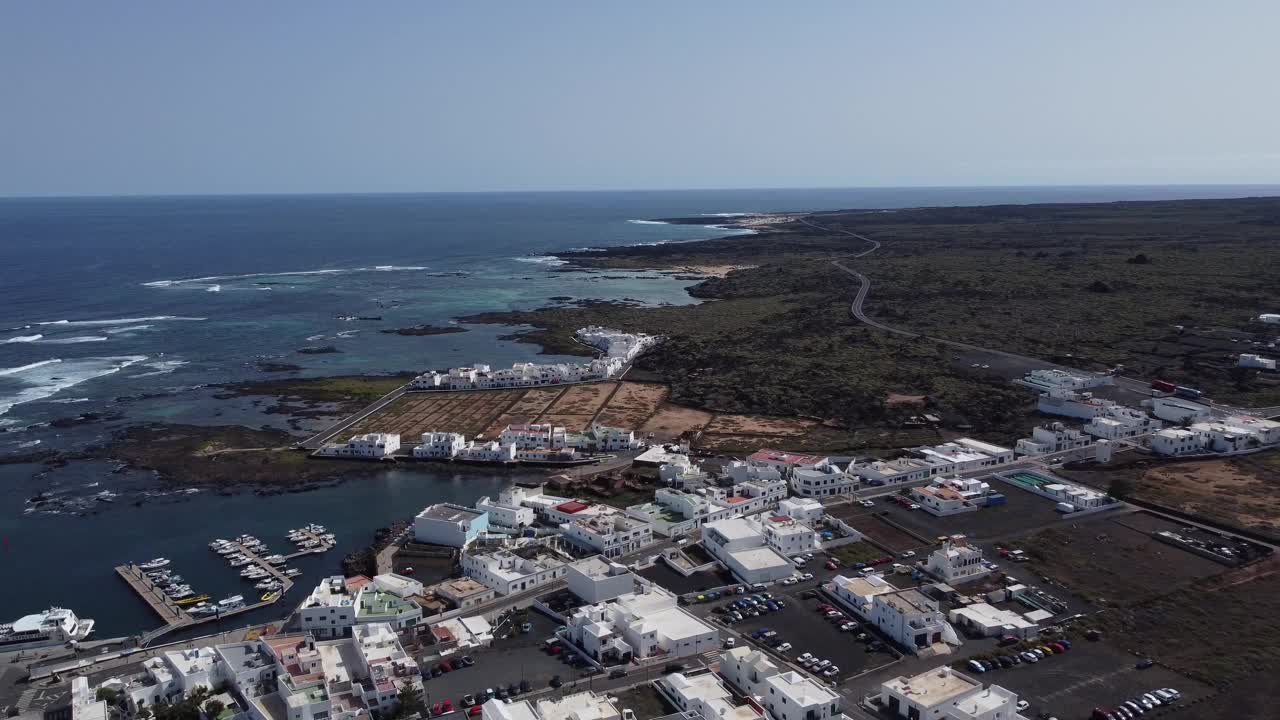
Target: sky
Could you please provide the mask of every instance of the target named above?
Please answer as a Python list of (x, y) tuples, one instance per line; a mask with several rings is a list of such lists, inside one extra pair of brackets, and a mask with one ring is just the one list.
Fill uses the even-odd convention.
[(993, 185), (1280, 183), (1280, 94), (1275, 73), (1280, 66), (1280, 4), (1273, 1), (1077, 0), (1070, 2), (819, 2), (562, 2), (555, 0), (497, 2), (157, 1), (108, 2), (0, 2), (0, 195), (278, 193)]

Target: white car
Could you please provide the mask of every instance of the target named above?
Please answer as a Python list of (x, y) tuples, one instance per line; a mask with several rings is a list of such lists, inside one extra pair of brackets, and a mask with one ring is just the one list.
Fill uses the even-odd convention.
[(874, 507), (875, 504), (873, 500), (869, 499), (865, 499), (860, 501), (860, 505), (864, 507)]
[(915, 551), (908, 550), (900, 554), (900, 558), (911, 558), (916, 556)]
[(799, 583), (799, 579), (794, 576), (793, 576), (784, 579), (780, 582), (784, 585), (789, 586)]
[(1016, 707), (1018, 712), (1022, 712), (1029, 708), (1029, 702), (1025, 700), (1019, 700)]
[(798, 556), (795, 558), (793, 558), (793, 563), (797, 566), (803, 566), (808, 561), (802, 556)]
[(802, 580), (807, 581), (812, 580), (815, 576), (811, 573), (806, 572), (801, 575)]
[(813, 658), (812, 653), (807, 652), (796, 658), (796, 662), (803, 664)]
[(786, 652), (792, 649), (792, 644), (788, 642), (784, 642), (776, 648), (777, 652), (782, 653)]

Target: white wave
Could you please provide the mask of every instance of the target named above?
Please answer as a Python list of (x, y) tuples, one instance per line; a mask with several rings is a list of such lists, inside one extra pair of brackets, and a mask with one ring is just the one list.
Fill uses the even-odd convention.
[(189, 284), (212, 284), (221, 281), (228, 281), (245, 279), (298, 276), (344, 274), (351, 273), (381, 271), (419, 271), (429, 269), (424, 266), (408, 266), (383, 265), (368, 267), (342, 268), (296, 271), (266, 272), (161, 280), (142, 283), (143, 287), (162, 288), (178, 286)]
[(71, 337), (59, 338), (37, 341), (41, 344), (53, 344), (57, 345), (86, 343), (93, 342), (100, 342), (110, 340), (105, 336), (73, 336)]
[(144, 367), (154, 368), (151, 372), (142, 373), (132, 376), (136, 378), (148, 377), (169, 374), (190, 362), (182, 360), (162, 360), (157, 362), (146, 363)]
[(517, 257), (513, 259), (519, 262), (556, 266), (568, 264), (566, 261), (552, 255), (546, 256), (535, 256)]
[(149, 324), (143, 324), (139, 325), (133, 325), (117, 328), (106, 329), (104, 332), (109, 335), (145, 330), (154, 328), (156, 326)]
[(203, 321), (208, 319), (203, 317), (161, 316), (126, 318), (96, 320), (60, 320), (35, 323), (41, 326), (108, 326), (161, 321)]
[(49, 400), (47, 402), (55, 404), (76, 404), (91, 401), (91, 398), (83, 397), (79, 398), (72, 398)]
[(221, 285), (215, 284), (206, 288), (206, 292), (221, 292)]
[(42, 443), (41, 439), (34, 439), (36, 440), (27, 441), (19, 444), (18, 447), (20, 449), (24, 449), (34, 447)]
[(35, 335), (17, 336), (4, 340), (2, 344), (21, 343), (27, 343), (36, 341), (42, 338), (43, 334), (33, 334)]
[(652, 220), (636, 219), (631, 219), (626, 222), (633, 224), (646, 225), (666, 225), (670, 223), (662, 221)]
[(21, 373), (36, 369), (50, 364), (61, 363), (61, 359), (56, 358), (42, 361), (41, 361), (18, 367), (4, 369), (0, 369), (0, 376), (7, 376)]
[(324, 339), (326, 336), (323, 334), (318, 334), (309, 336), (305, 339), (308, 341), (314, 341)]
[(147, 359), (145, 355), (96, 357), (66, 360), (56, 358), (15, 368), (0, 370), (0, 375), (11, 377), (20, 382), (22, 387), (7, 395), (0, 397), (0, 416), (6, 413), (15, 405), (45, 399), (69, 388), (93, 379), (114, 373)]
[(752, 215), (755, 213), (741, 212), (723, 212), (719, 213), (701, 213), (700, 216), (707, 217), (739, 217)]
[(359, 333), (359, 330), (349, 330), (345, 331), (337, 332), (336, 337), (341, 338), (348, 338), (353, 336)]

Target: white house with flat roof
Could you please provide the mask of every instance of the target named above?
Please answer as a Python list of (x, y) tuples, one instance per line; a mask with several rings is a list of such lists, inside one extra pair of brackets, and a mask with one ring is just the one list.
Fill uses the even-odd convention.
[(332, 576), (323, 579), (298, 608), (297, 613), (302, 630), (318, 638), (331, 638), (343, 636), (356, 622), (356, 604), (357, 592), (348, 588), (345, 577), (339, 576)]
[(611, 514), (589, 517), (572, 521), (561, 527), (564, 531), (563, 537), (574, 544), (600, 554), (608, 558), (615, 558), (632, 553), (654, 542), (652, 525), (639, 519), (620, 514)]
[(618, 707), (614, 697), (588, 691), (567, 695), (558, 699), (549, 699), (539, 700), (536, 704), (536, 712), (540, 720), (635, 720), (634, 713), (629, 714), (627, 709)]
[(501, 497), (497, 500), (493, 500), (484, 495), (475, 505), (476, 510), (487, 513), (490, 525), (510, 529), (521, 529), (531, 525), (536, 521), (535, 511), (531, 508), (505, 502)]
[(764, 653), (744, 647), (723, 651), (720, 656), (720, 672), (724, 679), (760, 705), (773, 720), (818, 720), (840, 717), (840, 695), (797, 672), (782, 672)]
[(895, 591), (895, 587), (890, 584), (879, 574), (870, 573), (864, 576), (847, 577), (842, 575), (835, 576), (826, 588), (840, 604), (848, 609), (861, 619), (870, 621), (872, 617), (873, 601), (875, 596)]
[(911, 677), (900, 676), (881, 684), (880, 704), (894, 716), (914, 720), (1025, 720), (1017, 711), (1018, 695), (996, 685), (984, 689), (980, 682), (947, 666), (942, 666)]
[(1038, 634), (1039, 626), (1019, 613), (995, 607), (986, 602), (972, 604), (950, 611), (948, 617), (953, 626), (963, 628), (978, 635), (985, 637), (993, 636), (1027, 638)]
[(679, 607), (675, 595), (657, 585), (641, 584), (639, 591), (626, 594), (609, 601), (576, 608), (567, 620), (565, 633), (568, 639), (597, 661), (643, 659), (659, 654), (672, 660), (719, 648), (719, 633), (715, 628)]
[(424, 508), (414, 519), (414, 537), (417, 542), (459, 548), (464, 548), (471, 544), (479, 535), (487, 530), (489, 525), (487, 513), (451, 503), (441, 503)]
[(1177, 424), (1195, 422), (1207, 419), (1212, 416), (1212, 410), (1208, 405), (1173, 396), (1167, 397), (1154, 397), (1143, 401), (1144, 406), (1150, 407), (1152, 414), (1159, 419), (1168, 422)]
[(782, 500), (777, 506), (777, 515), (784, 515), (811, 526), (820, 521), (825, 513), (823, 505), (818, 501), (811, 498), (789, 498)]
[(566, 576), (569, 590), (586, 603), (594, 604), (608, 601), (636, 591), (638, 579), (626, 566), (611, 562), (597, 555), (573, 563), (568, 566)]
[(760, 528), (767, 545), (785, 557), (790, 557), (810, 552), (818, 547), (818, 535), (809, 525), (785, 515), (762, 514), (747, 521)]
[(1107, 440), (1117, 440), (1130, 438), (1154, 432), (1162, 427), (1160, 420), (1152, 417), (1144, 411), (1120, 405), (1109, 405), (1103, 414), (1091, 419), (1083, 428), (1085, 433)]
[(1238, 358), (1238, 367), (1273, 371), (1277, 369), (1277, 362), (1275, 359), (1263, 357), (1258, 354), (1240, 354)]
[(682, 712), (695, 713), (705, 720), (757, 720), (762, 715), (750, 704), (737, 704), (730, 690), (724, 685), (716, 674), (709, 672), (688, 675), (677, 671), (659, 678), (654, 685), (666, 698)]
[(1069, 427), (1060, 422), (1055, 422), (1045, 426), (1038, 426), (1033, 428), (1032, 437), (1019, 439), (1015, 447), (1015, 452), (1020, 455), (1041, 455), (1085, 447), (1092, 443), (1092, 439), (1080, 431)]
[(1026, 387), (1043, 392), (1047, 392), (1051, 390), (1084, 390), (1094, 387), (1115, 385), (1113, 376), (1078, 372), (1073, 372), (1057, 369), (1038, 369), (1028, 373), (1018, 382)]
[(317, 455), (328, 457), (343, 457), (380, 459), (393, 455), (400, 449), (401, 443), (400, 435), (395, 433), (370, 433), (354, 435), (345, 443), (335, 443), (327, 444), (316, 451)]
[(758, 525), (741, 518), (733, 518), (704, 525), (701, 544), (707, 551), (742, 581), (749, 584), (766, 583), (790, 576), (794, 571), (794, 565), (783, 555), (769, 545), (764, 532)]
[(937, 602), (916, 589), (909, 589), (877, 594), (872, 598), (871, 621), (880, 631), (902, 647), (918, 655), (942, 654), (950, 651), (948, 645), (960, 645), (961, 641), (947, 621)]
[(427, 432), (421, 434), (420, 444), (413, 449), (413, 457), (420, 459), (451, 459), (457, 457), (468, 445), (464, 435), (450, 432)]
[(1158, 454), (1168, 456), (1199, 454), (1205, 452), (1208, 440), (1205, 434), (1197, 430), (1180, 428), (1167, 428), (1154, 434), (1150, 437), (1151, 449)]
[(964, 542), (955, 542), (948, 540), (939, 548), (930, 553), (925, 564), (925, 571), (951, 585), (962, 583), (988, 575), (994, 568), (984, 562), (981, 548)]
[(499, 549), (487, 552), (465, 552), (462, 558), (463, 573), (478, 580), (493, 589), (499, 595), (510, 595), (551, 583), (564, 577), (567, 572), (566, 562), (560, 554), (541, 544), (533, 544), (511, 549)]
[(855, 475), (850, 475), (827, 459), (823, 459), (819, 464), (811, 466), (797, 466), (792, 471), (790, 481), (792, 492), (799, 497), (824, 497), (850, 493), (858, 488), (859, 478)]

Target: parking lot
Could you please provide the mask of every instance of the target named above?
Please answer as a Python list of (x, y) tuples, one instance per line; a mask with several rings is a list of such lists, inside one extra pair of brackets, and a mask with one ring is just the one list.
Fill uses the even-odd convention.
[(943, 535), (963, 534), (976, 541), (992, 540), (1015, 537), (1045, 526), (1051, 526), (1062, 522), (1062, 514), (1056, 511), (1054, 502), (998, 480), (991, 479), (992, 490), (1006, 496), (1006, 504), (982, 508), (974, 512), (939, 517), (922, 510), (909, 510), (886, 498), (877, 498), (875, 507), (864, 510), (878, 512), (911, 531), (930, 539)]
[[(488, 688), (499, 688), (527, 681), (533, 692), (546, 689), (555, 674), (566, 684), (578, 677), (578, 670), (547, 654), (543, 648), (543, 641), (553, 635), (557, 626), (554, 621), (538, 612), (528, 611), (522, 620), (533, 625), (530, 632), (517, 635), (513, 638), (495, 638), (491, 647), (470, 649), (447, 656), (450, 659), (468, 655), (476, 662), (473, 666), (430, 677), (430, 668), (439, 664), (439, 659), (424, 666), (424, 699), (433, 704), (448, 699), (456, 709), (462, 707), (462, 697), (467, 694), (480, 694)], [(432, 649), (429, 645), (424, 651), (431, 654)]]
[(967, 668), (963, 671), (985, 683), (995, 683), (1011, 690), (1030, 703), (1030, 708), (1022, 714), (1028, 717), (1040, 717), (1042, 713), (1059, 718), (1088, 718), (1094, 707), (1112, 708), (1124, 701), (1158, 688), (1175, 688), (1183, 696), (1177, 704), (1185, 705), (1212, 692), (1209, 687), (1158, 665), (1143, 669), (1136, 668), (1137, 658), (1104, 642), (1092, 642), (1082, 639), (1073, 639), (1071, 649), (1063, 654), (1050, 656), (1033, 665), (1024, 663), (1015, 667), (976, 675)]

